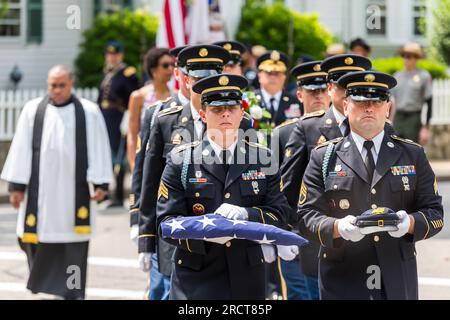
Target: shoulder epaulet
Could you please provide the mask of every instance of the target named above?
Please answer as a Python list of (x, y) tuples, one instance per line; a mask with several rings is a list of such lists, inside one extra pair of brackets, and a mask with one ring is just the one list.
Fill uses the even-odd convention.
[(334, 139), (333, 139), (325, 142), (315, 147), (316, 150), (322, 147), (327, 146), (332, 143), (335, 144), (339, 142), (343, 139), (345, 138), (343, 137), (339, 137)]
[(274, 129), (278, 129), (291, 124), (295, 123), (300, 119), (298, 118), (291, 118), (293, 119), (289, 119), (283, 122), (274, 128)]
[(409, 139), (406, 139), (399, 137), (395, 135), (391, 135), (391, 139), (392, 138), (399, 141), (410, 144), (415, 145), (421, 148), (423, 148), (423, 146)]
[(136, 72), (136, 68), (131, 66), (130, 66), (126, 68), (125, 68), (123, 72), (123, 73), (125, 77), (129, 77), (135, 74)]
[(193, 148), (199, 145), (200, 143), (201, 142), (197, 140), (195, 141), (183, 144), (180, 145), (174, 148), (174, 152), (177, 153), (179, 153), (189, 148)]
[(168, 102), (172, 99), (172, 97), (168, 97), (168, 98), (161, 100), (156, 101), (156, 102), (146, 108), (150, 109), (157, 106), (166, 104)]
[(165, 115), (173, 114), (179, 112), (183, 109), (183, 106), (179, 105), (177, 105), (163, 110), (158, 113), (158, 117), (167, 116)]
[(243, 141), (250, 146), (255, 148), (259, 148), (270, 152), (271, 150), (265, 146), (261, 144), (252, 142), (250, 142), (244, 139)]
[(301, 120), (310, 118), (315, 117), (320, 117), (324, 115), (325, 113), (325, 111), (324, 110), (321, 110), (317, 111), (304, 114), (301, 118)]

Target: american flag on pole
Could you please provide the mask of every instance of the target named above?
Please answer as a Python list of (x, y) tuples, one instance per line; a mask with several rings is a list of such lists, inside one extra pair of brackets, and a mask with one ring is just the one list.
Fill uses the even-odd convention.
[(186, 16), (187, 12), (186, 5), (186, 0), (164, 0), (162, 15), (159, 25), (157, 34), (156, 45), (158, 47), (163, 47), (171, 49), (180, 46), (182, 46), (188, 43), (188, 39), (185, 26)]
[(198, 216), (174, 218), (161, 223), (162, 236), (168, 238), (184, 240), (189, 239), (203, 240), (207, 241), (210, 239), (220, 239), (224, 242), (234, 239), (244, 239), (254, 241), (261, 244), (284, 245), (284, 246), (293, 245), (302, 246), (307, 244), (308, 240), (292, 232), (270, 225), (254, 222), (239, 220), (231, 220), (223, 217), (217, 214), (205, 214), (207, 215)]

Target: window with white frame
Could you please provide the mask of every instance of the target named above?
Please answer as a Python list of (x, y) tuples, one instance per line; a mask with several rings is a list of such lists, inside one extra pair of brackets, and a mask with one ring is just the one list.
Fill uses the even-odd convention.
[(380, 36), (386, 36), (386, 0), (368, 0), (366, 8), (366, 29), (367, 35)]
[(424, 33), (426, 26), (426, 12), (427, 8), (425, 0), (414, 0), (413, 7), (413, 34), (416, 36), (420, 36), (424, 35)]
[(21, 34), (21, 0), (11, 0), (7, 1), (0, 1), (0, 37), (19, 37)]

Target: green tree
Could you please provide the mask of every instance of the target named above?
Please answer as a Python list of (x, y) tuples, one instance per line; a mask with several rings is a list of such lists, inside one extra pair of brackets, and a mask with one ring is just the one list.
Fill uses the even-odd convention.
[(75, 71), (78, 87), (97, 87), (101, 79), (104, 62), (104, 48), (107, 42), (111, 40), (118, 40), (123, 44), (126, 63), (137, 68), (139, 73), (142, 73), (142, 58), (147, 50), (154, 46), (158, 24), (157, 18), (152, 16), (142, 10), (137, 10), (133, 12), (128, 10), (124, 10), (110, 14), (101, 14), (96, 17), (92, 27), (84, 32), (79, 54), (75, 61)]
[(442, 0), (438, 2), (437, 7), (433, 10), (433, 14), (435, 19), (432, 32), (431, 53), (432, 57), (439, 60), (445, 62), (448, 66), (450, 63), (450, 0)]
[(294, 64), (301, 54), (307, 54), (320, 59), (333, 38), (330, 32), (321, 25), (316, 14), (301, 14), (287, 8), (280, 2), (276, 2), (271, 5), (266, 5), (265, 1), (261, 0), (247, 0), (242, 10), (241, 20), (236, 37), (239, 41), (249, 44), (255, 45), (257, 44), (262, 45), (269, 49), (276, 49), (284, 52), (290, 55)]

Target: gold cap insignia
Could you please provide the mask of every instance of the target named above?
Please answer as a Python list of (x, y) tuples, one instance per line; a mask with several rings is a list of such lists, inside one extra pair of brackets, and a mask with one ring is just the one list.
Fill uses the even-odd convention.
[(204, 214), (205, 210), (205, 207), (201, 204), (199, 203), (197, 203), (193, 205), (192, 209), (194, 214), (199, 215), (200, 215)]
[(88, 209), (84, 206), (83, 206), (79, 208), (77, 213), (77, 217), (80, 219), (87, 219), (89, 215)]
[(199, 55), (202, 57), (206, 57), (208, 54), (208, 50), (205, 48), (203, 48), (199, 50)]
[(109, 53), (116, 53), (116, 48), (113, 46), (108, 46), (107, 51)]
[(229, 43), (227, 43), (223, 45), (223, 48), (229, 51), (232, 49), (232, 45)]
[(382, 207), (378, 208), (372, 210), (372, 214), (383, 214), (385, 211), (386, 210)]
[(32, 213), (28, 215), (26, 221), (26, 225), (30, 227), (34, 227), (36, 224), (36, 216)]
[(321, 71), (321, 69), (320, 64), (316, 64), (315, 66), (314, 64), (313, 70), (317, 72)]
[(226, 76), (222, 76), (218, 79), (220, 80), (218, 81), (220, 85), (224, 86), (228, 85), (229, 81), (229, 78)]
[(375, 76), (372, 74), (367, 74), (364, 78), (366, 82), (373, 82), (375, 80)]
[(353, 60), (351, 57), (347, 57), (344, 61), (345, 64), (348, 65), (352, 65), (354, 61)]
[(273, 51), (270, 56), (270, 59), (276, 61), (280, 60), (280, 53), (277, 51)]

